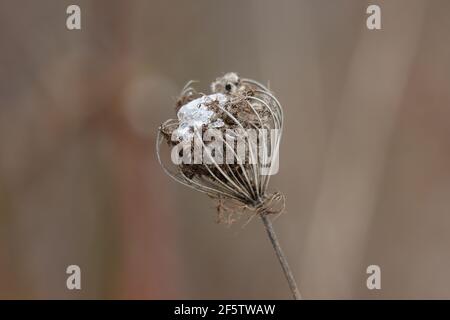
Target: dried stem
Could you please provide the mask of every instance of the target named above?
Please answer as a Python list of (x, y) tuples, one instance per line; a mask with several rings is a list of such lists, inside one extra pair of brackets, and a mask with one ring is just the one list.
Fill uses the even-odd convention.
[(295, 300), (301, 300), (302, 298), (295, 280), (286, 258), (283, 252), (279, 243), (271, 221), (265, 213), (261, 213), (261, 218), (273, 247), (278, 259), (280, 263), (290, 288), (293, 296)]

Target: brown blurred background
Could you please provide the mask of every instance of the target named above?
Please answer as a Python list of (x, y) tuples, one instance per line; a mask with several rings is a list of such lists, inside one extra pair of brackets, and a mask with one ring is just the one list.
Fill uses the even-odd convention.
[[(446, 0), (394, 0), (222, 1), (0, 0), (0, 298), (104, 298), (108, 299), (223, 298), (290, 298), (290, 294), (260, 221), (256, 219), (243, 229), (239, 223), (229, 228), (215, 224), (215, 208), (210, 199), (171, 181), (157, 164), (154, 145), (158, 124), (174, 116), (174, 100), (186, 81), (196, 78), (200, 90), (206, 91), (210, 82), (228, 70), (269, 84), (285, 108), (286, 122), (278, 172), (271, 186), (287, 195), (287, 211), (274, 224), (305, 298), (450, 298), (450, 64), (450, 2)], [(66, 266), (77, 263), (82, 269), (82, 291), (66, 290)], [(366, 30), (367, 5), (379, 4), (382, 11), (382, 31)], [(78, 4), (82, 11), (82, 31), (66, 30), (67, 5)], [(380, 265), (382, 290), (366, 289), (366, 267), (371, 264)]]

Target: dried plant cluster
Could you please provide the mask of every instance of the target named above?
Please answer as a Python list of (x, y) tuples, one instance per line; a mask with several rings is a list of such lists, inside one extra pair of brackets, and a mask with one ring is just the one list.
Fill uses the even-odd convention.
[[(177, 181), (185, 185), (217, 199), (218, 218), (220, 222), (233, 223), (235, 216), (249, 210), (253, 212), (248, 221), (257, 215), (261, 218), (295, 300), (302, 298), (286, 258), (279, 243), (271, 221), (268, 217), (269, 214), (280, 213), (284, 210), (284, 196), (278, 192), (268, 194), (267, 190), (270, 177), (273, 172), (274, 166), (278, 166), (278, 153), (283, 125), (283, 113), (281, 105), (274, 95), (263, 85), (253, 80), (240, 78), (234, 73), (228, 73), (211, 84), (211, 94), (207, 95), (195, 91), (191, 81), (184, 87), (176, 104), (177, 119), (171, 119), (160, 125), (157, 141), (157, 158), (167, 174)], [(165, 140), (172, 149), (172, 165), (161, 160), (163, 154), (160, 149)], [(188, 161), (174, 161), (173, 150), (176, 156), (188, 154), (194, 158), (188, 156)], [(231, 162), (218, 160), (223, 158), (223, 153), (233, 155)], [(213, 139), (204, 138), (211, 129), (218, 134)], [(204, 156), (201, 161), (194, 161), (199, 149)], [(243, 140), (245, 153), (238, 152)], [(257, 133), (257, 139), (251, 138), (251, 133)], [(270, 132), (270, 138), (265, 134)], [(230, 206), (227, 202), (232, 202)]]
[[(236, 73), (228, 73), (211, 84), (212, 94), (208, 95), (198, 92), (192, 86), (192, 81), (185, 85), (174, 107), (178, 117), (167, 121), (160, 126), (157, 142), (158, 158), (169, 176), (181, 183), (218, 199), (218, 210), (220, 219), (231, 223), (229, 213), (236, 211), (236, 205), (241, 209), (250, 209), (257, 213), (264, 209), (268, 213), (280, 212), (284, 204), (284, 197), (278, 193), (268, 195), (267, 190), (272, 168), (276, 163), (283, 124), (283, 114), (281, 105), (274, 95), (263, 85), (253, 80), (240, 78)], [(160, 146), (164, 140), (172, 147), (188, 142), (193, 155), (195, 146), (200, 146), (204, 154), (202, 163), (181, 163), (175, 166), (162, 163)], [(206, 130), (213, 128), (220, 131), (223, 149), (211, 148), (211, 141), (203, 138)], [(222, 153), (222, 159), (232, 154), (235, 163), (219, 162), (214, 160), (217, 153)], [(237, 141), (244, 141), (246, 146), (244, 154), (238, 152)], [(250, 139), (249, 133), (255, 133), (256, 139)], [(235, 203), (230, 206), (223, 203), (230, 200)]]

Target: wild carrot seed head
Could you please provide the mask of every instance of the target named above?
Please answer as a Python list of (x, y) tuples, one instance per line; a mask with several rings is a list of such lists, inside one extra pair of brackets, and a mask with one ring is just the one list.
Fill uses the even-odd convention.
[[(253, 80), (240, 78), (236, 73), (228, 73), (218, 78), (211, 84), (212, 93), (207, 95), (199, 93), (192, 87), (192, 82), (188, 82), (178, 98), (175, 109), (178, 118), (168, 120), (160, 126), (157, 141), (157, 156), (167, 174), (180, 183), (218, 199), (235, 201), (244, 207), (256, 210), (266, 210), (276, 202), (284, 201), (284, 197), (277, 193), (268, 196), (267, 191), (270, 176), (278, 169), (278, 154), (283, 125), (283, 113), (281, 105), (272, 93), (263, 85)], [(162, 162), (161, 147), (164, 140), (172, 149), (172, 163)]]

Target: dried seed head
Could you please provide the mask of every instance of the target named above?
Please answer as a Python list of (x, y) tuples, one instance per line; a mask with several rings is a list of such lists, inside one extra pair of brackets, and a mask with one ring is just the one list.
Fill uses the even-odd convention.
[[(284, 197), (277, 193), (268, 196), (267, 189), (270, 177), (278, 168), (278, 152), (283, 124), (283, 114), (281, 104), (266, 87), (254, 80), (242, 79), (235, 73), (228, 73), (218, 78), (211, 84), (212, 94), (206, 95), (198, 93), (189, 82), (183, 89), (176, 104), (177, 119), (171, 119), (162, 124), (158, 133), (157, 146), (158, 158), (166, 173), (180, 183), (219, 199), (236, 201), (244, 208), (250, 208), (257, 212), (270, 212), (269, 207), (273, 208), (275, 203), (284, 202)], [(172, 149), (172, 166), (162, 163), (160, 147), (164, 139)], [(183, 159), (183, 161), (174, 161), (174, 157)], [(278, 210), (272, 210), (274, 214)]]

